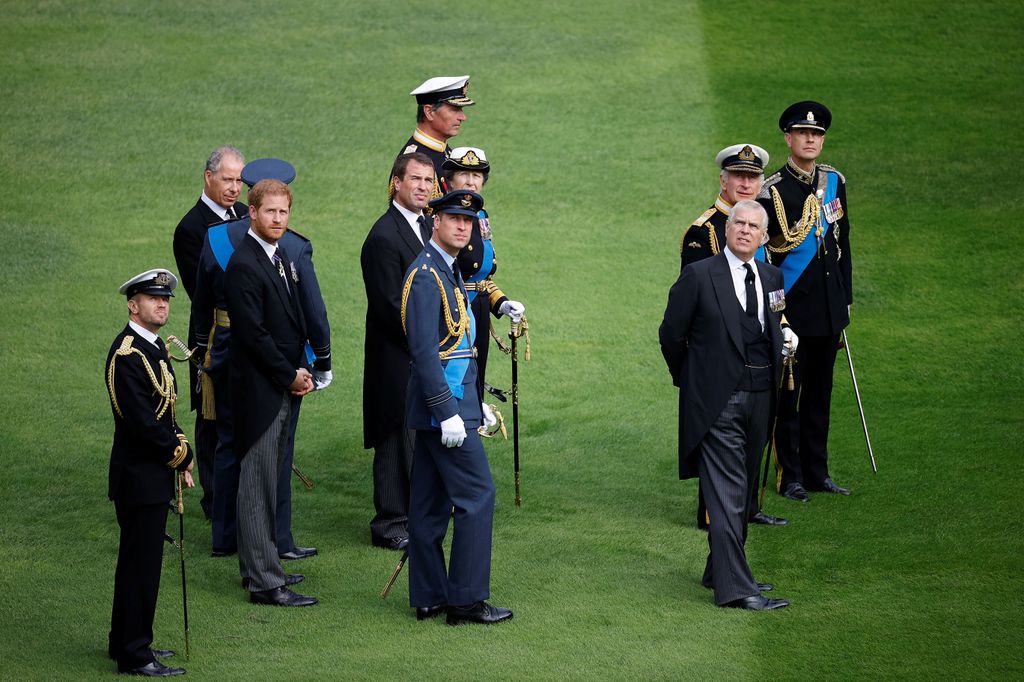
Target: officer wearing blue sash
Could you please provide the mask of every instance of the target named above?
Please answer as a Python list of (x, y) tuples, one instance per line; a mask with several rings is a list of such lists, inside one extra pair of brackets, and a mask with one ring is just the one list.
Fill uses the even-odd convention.
[[(720, 192), (712, 206), (694, 221), (683, 235), (680, 245), (681, 271), (687, 265), (718, 254), (726, 244), (726, 223), (734, 205), (740, 200), (755, 200), (761, 189), (764, 178), (763, 171), (769, 160), (768, 152), (759, 146), (747, 143), (730, 145), (717, 153), (715, 162), (720, 169), (719, 178)], [(764, 514), (758, 503), (757, 486), (751, 481), (750, 489), (751, 501), (748, 522), (766, 525), (786, 525), (788, 520)], [(697, 527), (704, 530), (708, 529), (708, 515), (702, 488), (698, 485)], [(766, 262), (765, 246), (757, 247), (755, 261)]]
[[(461, 250), (457, 258), (457, 265), (468, 293), (472, 312), (477, 325), (475, 346), (478, 371), (478, 394), (483, 395), (490, 336), (491, 323), (490, 316), (508, 315), (514, 323), (519, 323), (526, 311), (522, 303), (508, 298), (492, 279), (497, 270), (497, 262), (492, 236), (492, 224), (487, 211), (481, 207), (473, 224), (469, 243)], [(446, 183), (451, 191), (463, 189), (479, 193), (488, 180), (490, 168), (484, 150), (472, 147), (461, 147), (453, 150), (443, 165)]]
[[(218, 442), (214, 465), (215, 490), (223, 492), (219, 499), (215, 495), (212, 519), (212, 553), (215, 557), (233, 555), (237, 549), (236, 509), (239, 472), (239, 463), (233, 448), (233, 436), (228, 385), (228, 353), (230, 345), (230, 320), (227, 310), (225, 272), (235, 250), (244, 239), (250, 227), (250, 219), (246, 218), (213, 227), (208, 231), (199, 260), (196, 293), (192, 309), (192, 320), (197, 332), (197, 342), (203, 357), (203, 412), (216, 419)], [(313, 368), (313, 380), (317, 389), (325, 388), (332, 380), (329, 324), (312, 261), (312, 247), (308, 239), (290, 229), (279, 240), (279, 246), (297, 266), (291, 276), (296, 283), (309, 337), (306, 348), (307, 359)], [(284, 459), (278, 479), (277, 504), (277, 538), (279, 554), (283, 559), (297, 559), (315, 555), (316, 547), (297, 547), (291, 533), (291, 466), (294, 454), (294, 440), (301, 398), (294, 398)], [(250, 188), (262, 179), (276, 179), (288, 184), (297, 174), (292, 164), (276, 159), (257, 159), (242, 168), (242, 179)]]
[(775, 434), (779, 469), (776, 488), (785, 498), (808, 502), (807, 490), (848, 495), (850, 491), (835, 484), (829, 474), (827, 445), (833, 373), (840, 335), (849, 322), (849, 307), (853, 301), (851, 255), (845, 177), (834, 168), (817, 162), (833, 116), (827, 107), (815, 101), (802, 101), (788, 107), (778, 120), (791, 154), (783, 167), (766, 180), (758, 199), (769, 215), (769, 259), (783, 271), (788, 321), (801, 340), (794, 370), (797, 391), (782, 391)]
[[(475, 323), (467, 304), (467, 294), (454, 259), (469, 240), (473, 221), (484, 203), (480, 195), (461, 189), (429, 203), (435, 214), (433, 236), (406, 272), (402, 293), (401, 315), (412, 362), (406, 404), (407, 427), (416, 433), (411, 485), (409, 520), (409, 579), (410, 603), (420, 621), (446, 613), (448, 624), (474, 623), (493, 624), (512, 618), (512, 611), (487, 604), (490, 593), (490, 563), (495, 489), (477, 427), (494, 425), (494, 418), (483, 408), (477, 390), (474, 348)], [(454, 516), (450, 561), (446, 570), (443, 543), (451, 517)]]

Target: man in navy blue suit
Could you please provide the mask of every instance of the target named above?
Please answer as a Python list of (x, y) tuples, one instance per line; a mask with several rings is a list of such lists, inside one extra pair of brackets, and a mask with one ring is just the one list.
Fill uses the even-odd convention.
[[(492, 526), (495, 492), (488, 462), (476, 429), (482, 422), (489, 427), (496, 421), (477, 393), (473, 344), (475, 327), (464, 284), (453, 263), (460, 250), (468, 244), (473, 222), (484, 202), (480, 196), (468, 190), (458, 190), (429, 203), (435, 214), (433, 236), (406, 272), (401, 313), (412, 361), (406, 403), (407, 427), (416, 433), (412, 472), (409, 523), (410, 603), (420, 621), (447, 612), (447, 624), (475, 623), (492, 624), (513, 618), (510, 610), (489, 605)], [(447, 570), (442, 545), (451, 516), (455, 515), (450, 560)]]

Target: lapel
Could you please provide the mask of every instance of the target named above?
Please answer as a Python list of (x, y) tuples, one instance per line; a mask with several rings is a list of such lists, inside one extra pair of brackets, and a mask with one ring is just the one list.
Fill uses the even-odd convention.
[[(297, 326), (301, 327), (293, 303), (294, 295), (290, 296), (277, 270), (267, 256), (261, 244), (249, 235), (245, 241), (249, 246), (259, 265), (270, 279), (275, 290), (283, 306)], [(280, 249), (278, 253), (285, 253)]]
[(723, 322), (737, 350), (742, 356), (744, 352), (741, 334), (739, 314), (739, 309), (734, 286), (728, 263), (723, 251), (713, 257), (709, 270)]
[(389, 212), (392, 218), (397, 233), (401, 241), (406, 244), (413, 258), (421, 252), (424, 247), (415, 236), (412, 232), (405, 218), (393, 204), (389, 208)]
[(762, 286), (763, 292), (765, 319), (772, 345), (774, 355), (781, 353), (782, 343), (782, 338), (780, 324), (782, 312), (772, 312), (768, 296), (770, 292), (783, 287), (767, 270), (764, 263), (755, 260)]

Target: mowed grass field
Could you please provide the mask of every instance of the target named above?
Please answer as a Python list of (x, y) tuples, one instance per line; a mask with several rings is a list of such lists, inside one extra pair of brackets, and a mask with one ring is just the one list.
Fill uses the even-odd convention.
[[(866, 2), (808, 7), (776, 2), (362, 3), (7, 2), (0, 3), (0, 510), (0, 678), (9, 679), (107, 679), (116, 668), (104, 657), (118, 535), (113, 510), (104, 493), (112, 427), (102, 360), (126, 316), (118, 285), (146, 267), (171, 267), (172, 228), (200, 193), (203, 159), (218, 144), (234, 143), (250, 157), (282, 156), (298, 167), (292, 225), (310, 237), (332, 324), (335, 383), (304, 404), (295, 458), (317, 487), (295, 490), (295, 537), (320, 548), (320, 556), (287, 567), (307, 575), (303, 590), (322, 599), (312, 610), (258, 608), (247, 604), (233, 559), (211, 559), (209, 533), (192, 492), (186, 518), (192, 648), (188, 677), (203, 679), (1012, 679), (1024, 676), (1022, 593), (1022, 276), (1018, 258), (1024, 9), (1017, 3)], [(775, 169), (786, 157), (776, 118), (790, 102), (811, 98), (828, 103), (835, 115), (822, 158), (848, 177), (856, 299), (849, 333), (879, 465), (872, 476), (842, 353), (837, 363), (831, 444), (833, 478), (855, 491), (850, 498), (818, 497), (801, 506), (770, 494), (765, 510), (791, 519), (787, 528), (752, 528), (747, 550), (755, 574), (794, 603), (788, 610), (760, 614), (718, 609), (699, 583), (707, 537), (693, 527), (696, 485), (676, 480), (676, 394), (661, 358), (656, 338), (684, 227), (712, 202), (717, 188), (714, 154), (725, 145), (745, 140), (768, 148)], [(362, 449), (361, 402), (364, 297), (357, 256), (367, 229), (384, 209), (387, 167), (413, 127), (412, 88), (431, 75), (472, 73), (468, 120), (453, 144), (484, 147), (495, 169), (485, 193), (495, 229), (500, 285), (529, 309), (533, 359), (521, 367), (523, 507), (513, 507), (511, 441), (486, 443), (498, 491), (492, 579), (493, 602), (515, 609), (514, 621), (496, 628), (453, 628), (413, 619), (404, 575), (384, 603), (377, 596), (398, 556), (369, 547), (372, 454)], [(168, 551), (155, 629), (157, 646), (183, 650), (177, 555)], [(185, 336), (189, 301), (179, 294), (166, 332)], [(508, 388), (509, 364), (492, 350), (489, 381)]]

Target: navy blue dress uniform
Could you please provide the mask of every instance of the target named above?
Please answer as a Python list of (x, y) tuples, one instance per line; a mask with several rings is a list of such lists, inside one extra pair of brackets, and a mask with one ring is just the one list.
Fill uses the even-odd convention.
[[(461, 108), (476, 104), (467, 94), (470, 75), (455, 77), (436, 77), (429, 79), (409, 93), (416, 98), (418, 108), (427, 105), (446, 104)], [(415, 152), (421, 152), (431, 159), (435, 172), (435, 180), (432, 198), (441, 197), (445, 191), (441, 184), (443, 162), (448, 158), (451, 150), (446, 141), (433, 137), (417, 127), (395, 157)], [(392, 197), (393, 187), (389, 177), (389, 201)]]
[[(193, 304), (193, 318), (206, 321), (197, 338), (198, 347), (207, 352), (204, 371), (211, 379), (205, 388), (208, 404), (212, 406), (218, 426), (218, 442), (215, 472), (216, 489), (225, 491), (223, 502), (215, 502), (212, 545), (216, 555), (233, 553), (237, 547), (236, 507), (239, 470), (238, 457), (235, 451), (229, 394), (228, 365), (231, 331), (228, 311), (225, 273), (232, 256), (250, 229), (250, 219), (245, 218), (211, 228), (201, 253), (196, 300)], [(289, 228), (277, 244), (295, 265), (294, 279), (307, 326), (306, 357), (315, 372), (331, 372), (330, 328), (323, 299), (313, 264), (313, 244), (304, 236)], [(279, 553), (290, 558), (315, 555), (315, 548), (296, 547), (292, 533), (291, 470), (301, 398), (293, 398), (285, 456), (278, 479), (277, 504), (277, 538)], [(242, 180), (250, 187), (262, 179), (273, 178), (289, 184), (296, 176), (294, 167), (285, 161), (274, 159), (258, 159), (247, 164), (242, 172)]]
[[(449, 605), (449, 623), (459, 622), (452, 617), (456, 607), (476, 605), (485, 615), (500, 611), (490, 622), (511, 618), (511, 612), (482, 603), (489, 597), (492, 530), (495, 489), (477, 428), (483, 420), (473, 355), (474, 319), (466, 304), (468, 295), (454, 264), (454, 257), (444, 252), (432, 238), (408, 268), (402, 291), (402, 319), (412, 360), (406, 407), (407, 426), (416, 432), (409, 523), (409, 576), (410, 604), (426, 617), (437, 614), (442, 606)], [(430, 203), (434, 211), (476, 216), (483, 203), (478, 194), (458, 190)], [(441, 423), (457, 414), (462, 418), (467, 436), (459, 447), (446, 447), (441, 438)], [(454, 518), (450, 560), (447, 569), (442, 545), (452, 514)]]
[[(490, 219), (486, 210), (481, 207), (473, 224), (470, 240), (457, 256), (457, 264), (470, 300), (471, 308), (477, 327), (475, 343), (478, 372), (478, 394), (483, 396), (487, 361), (490, 342), (491, 315), (501, 318), (501, 306), (509, 299), (492, 279), (497, 270), (497, 261), (493, 244)], [(482, 151), (472, 148), (458, 148), (442, 166), (446, 173), (462, 170), (481, 172), (486, 179), (489, 174), (490, 166)]]
[[(783, 393), (775, 432), (778, 464), (777, 490), (788, 497), (806, 501), (804, 489), (849, 492), (834, 485), (829, 475), (827, 443), (834, 364), (840, 335), (849, 322), (849, 306), (853, 300), (850, 231), (845, 179), (835, 168), (818, 163), (807, 173), (790, 160), (765, 181), (758, 200), (769, 214), (769, 252), (771, 261), (780, 268), (785, 279), (788, 320), (802, 341), (798, 347), (794, 372), (797, 390)], [(789, 106), (779, 119), (779, 126), (785, 133), (802, 128), (825, 132), (831, 124), (831, 112), (821, 103), (806, 101)]]
[[(684, 234), (680, 242), (681, 271), (687, 265), (718, 254), (725, 245), (725, 225), (734, 205), (720, 192), (711, 207), (695, 220)], [(716, 165), (723, 171), (762, 175), (769, 160), (767, 151), (756, 145), (741, 143), (721, 149), (716, 156)], [(708, 526), (708, 515), (702, 490), (698, 484), (697, 527), (706, 530)], [(756, 485), (751, 485), (751, 493), (753, 501), (751, 516), (755, 517), (759, 512)], [(763, 245), (754, 257), (760, 261), (767, 261)], [(768, 520), (773, 517), (760, 517)]]
[[(716, 605), (773, 608), (763, 602), (745, 555), (750, 500), (749, 481), (757, 476), (760, 456), (768, 439), (768, 424), (775, 391), (782, 373), (782, 276), (776, 267), (758, 261), (748, 264), (749, 281), (745, 306), (740, 304), (731, 269), (741, 260), (725, 248), (720, 254), (687, 266), (669, 292), (669, 298), (659, 334), (661, 348), (674, 384), (679, 388), (679, 478), (700, 477), (710, 514), (709, 551), (701, 584), (714, 589)], [(755, 287), (754, 267), (761, 284), (761, 303), (751, 303)], [(754, 600), (755, 606), (745, 606), (746, 600)]]
[[(178, 271), (181, 277), (181, 283), (191, 301), (195, 299), (197, 276), (200, 252), (208, 229), (225, 221), (225, 215), (219, 215), (200, 198), (178, 223), (173, 236), (173, 250)], [(214, 482), (213, 466), (217, 435), (215, 425), (202, 418), (201, 399), (197, 368), (189, 362), (190, 409), (197, 412), (195, 444), (199, 469), (199, 478), (203, 493), (200, 503), (207, 518), (212, 518)], [(247, 205), (236, 201), (231, 209), (236, 218), (247, 216)], [(187, 341), (189, 348), (196, 348), (196, 331), (190, 319)]]
[[(140, 670), (144, 673), (164, 669), (156, 660), (152, 651), (153, 623), (159, 587), (168, 504), (174, 497), (176, 472), (188, 469), (193, 457), (191, 446), (175, 419), (177, 387), (167, 350), (158, 336), (130, 322), (113, 341), (106, 359), (105, 378), (115, 426), (109, 469), (108, 496), (114, 503), (120, 534), (108, 652), (122, 672)], [(120, 292), (130, 299), (138, 293), (170, 297), (178, 281), (168, 270), (156, 269), (141, 274), (122, 285)]]

